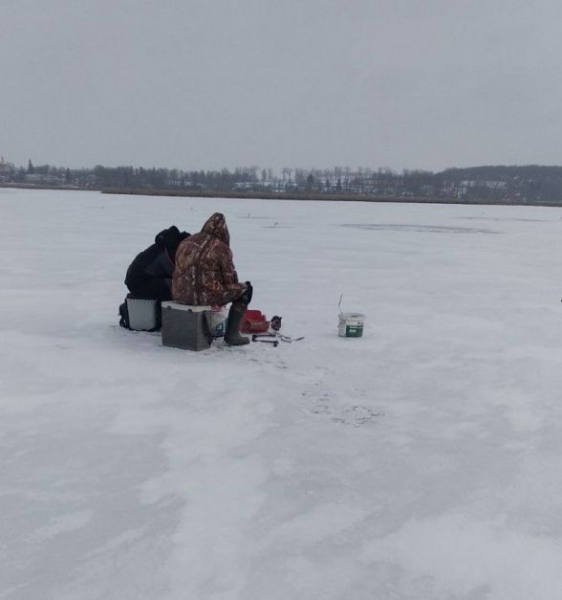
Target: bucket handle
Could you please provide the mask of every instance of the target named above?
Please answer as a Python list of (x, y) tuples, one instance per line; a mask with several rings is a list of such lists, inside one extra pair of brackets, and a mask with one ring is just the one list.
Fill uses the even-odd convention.
[(340, 297), (338, 304), (339, 312), (340, 310), (340, 315), (344, 316), (342, 315), (344, 314), (341, 308), (341, 303), (343, 298), (343, 294), (341, 294)]

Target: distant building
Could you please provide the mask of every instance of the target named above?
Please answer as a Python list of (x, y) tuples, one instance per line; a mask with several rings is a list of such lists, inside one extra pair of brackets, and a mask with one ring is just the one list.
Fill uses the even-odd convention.
[(12, 179), (16, 171), (14, 165), (6, 161), (3, 155), (0, 159), (0, 181), (7, 181)]
[(57, 176), (49, 174), (25, 174), (25, 182), (36, 185), (42, 184), (53, 185), (61, 185), (63, 182), (61, 178)]
[(2, 157), (4, 156), (0, 157), (0, 173), (11, 173), (15, 172), (15, 168), (14, 165), (6, 161), (4, 157)]

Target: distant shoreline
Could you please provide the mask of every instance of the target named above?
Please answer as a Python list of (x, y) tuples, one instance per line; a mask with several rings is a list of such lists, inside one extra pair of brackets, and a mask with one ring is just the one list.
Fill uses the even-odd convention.
[(110, 188), (97, 190), (93, 189), (64, 186), (27, 184), (23, 183), (0, 183), (0, 188), (6, 188), (36, 190), (83, 191), (97, 192), (110, 195), (118, 195), (211, 198), (269, 200), (337, 202), (387, 203), (408, 204), (472, 205), (483, 206), (516, 206), (539, 207), (555, 207), (562, 208), (562, 201), (557, 200), (532, 202), (513, 200), (464, 200), (452, 198), (397, 197), (364, 196), (340, 194), (302, 193), (286, 193), (262, 191), (258, 192), (232, 192), (198, 191), (171, 189), (154, 189)]
[(392, 197), (345, 195), (346, 194), (294, 193), (295, 194), (262, 191), (258, 192), (225, 192), (191, 191), (171, 189), (154, 190), (110, 188), (100, 191), (105, 194), (155, 196), (189, 197), (208, 198), (243, 199), (268, 200), (305, 201), (332, 202), (394, 203), (405, 204), (423, 204), (501, 206), (525, 206), (562, 207), (562, 201), (544, 201), (534, 202), (490, 200), (469, 200), (417, 197), (408, 197), (404, 198)]
[(45, 184), (40, 184), (42, 185), (28, 183), (6, 182), (0, 182), (0, 188), (24, 189), (47, 190), (75, 191), (101, 191), (99, 190), (87, 190), (86, 188), (82, 188), (74, 186), (51, 185)]

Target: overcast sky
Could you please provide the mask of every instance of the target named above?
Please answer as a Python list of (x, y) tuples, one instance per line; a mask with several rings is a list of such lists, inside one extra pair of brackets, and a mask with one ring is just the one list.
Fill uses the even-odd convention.
[(12, 162), (76, 167), (103, 164), (208, 169), (255, 165), (274, 168), (351, 166), (431, 169), (488, 164), (562, 164), (562, 1), (556, 0), (251, 0), (0, 0), (0, 154)]

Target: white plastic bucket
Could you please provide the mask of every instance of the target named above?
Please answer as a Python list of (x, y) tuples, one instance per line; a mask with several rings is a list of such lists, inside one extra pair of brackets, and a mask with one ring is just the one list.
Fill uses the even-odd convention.
[(341, 337), (362, 337), (365, 319), (365, 315), (360, 313), (339, 313), (338, 335)]
[(210, 328), (213, 332), (213, 337), (216, 338), (224, 337), (226, 330), (226, 324), (228, 316), (228, 311), (223, 307), (217, 309), (213, 309), (209, 314), (210, 320)]

